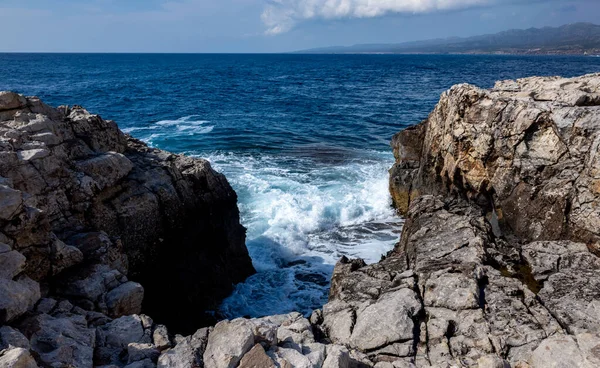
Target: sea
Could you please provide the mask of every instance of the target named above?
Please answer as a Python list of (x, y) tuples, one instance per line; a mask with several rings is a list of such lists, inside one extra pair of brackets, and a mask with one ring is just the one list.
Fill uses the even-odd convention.
[(363, 258), (367, 263), (376, 262), (398, 242), (403, 220), (393, 211), (388, 190), (388, 171), (394, 160), (389, 144), (393, 134), (426, 118), (443, 92), (456, 83), (471, 83), (488, 89), (498, 80), (540, 75), (573, 76), (600, 71), (600, 58), (562, 56), (390, 55), (208, 54), (0, 54), (0, 89), (38, 96), (50, 105), (81, 105), (105, 118), (116, 121), (122, 130), (154, 147), (208, 159), (215, 169), (225, 174), (238, 195), (242, 223), (247, 229), (247, 246), (257, 273), (238, 285), (216, 312), (223, 317), (258, 316), (299, 311), (307, 314), (327, 302), (329, 282), (335, 263), (343, 256)]

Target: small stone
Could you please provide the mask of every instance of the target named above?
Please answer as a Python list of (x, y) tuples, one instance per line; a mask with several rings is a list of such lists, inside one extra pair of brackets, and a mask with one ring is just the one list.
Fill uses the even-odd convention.
[(106, 303), (111, 317), (119, 317), (125, 315), (136, 314), (140, 313), (144, 294), (144, 290), (141, 284), (129, 281), (119, 286), (107, 293), (106, 298)]
[(49, 156), (50, 152), (49, 150), (42, 148), (38, 149), (34, 149), (19, 151), (17, 152), (17, 156), (20, 160), (27, 161), (31, 161), (47, 157)]
[(0, 278), (0, 311), (4, 311), (4, 313), (0, 313), (0, 323), (10, 321), (30, 310), (34, 307), (35, 303), (40, 299), (40, 287), (38, 283), (26, 277), (22, 276), (14, 280)]
[(251, 324), (248, 321), (241, 319), (230, 321), (222, 321), (217, 324), (209, 335), (208, 344), (204, 353), (204, 363), (206, 368), (235, 368), (244, 354), (250, 350), (254, 345), (254, 336)]
[(55, 311), (55, 313), (70, 313), (73, 308), (74, 307), (72, 303), (71, 303), (67, 300), (63, 300), (59, 302), (57, 307)]
[(57, 304), (57, 300), (50, 298), (41, 298), (36, 307), (36, 311), (40, 313), (50, 314), (50, 313), (54, 308)]
[(4, 352), (0, 357), (0, 368), (39, 368), (36, 362), (29, 352), (29, 351), (22, 348), (14, 348)]
[(276, 366), (272, 359), (266, 354), (263, 348), (260, 344), (256, 344), (252, 349), (243, 356), (238, 367), (239, 368), (276, 368)]
[(142, 325), (144, 329), (151, 329), (154, 323), (151, 317), (147, 315), (143, 314), (140, 314), (140, 317), (142, 321)]
[(480, 368), (510, 368), (510, 364), (505, 360), (498, 356), (494, 355), (487, 355), (482, 357), (477, 360), (477, 366)]
[(0, 253), (0, 278), (12, 279), (24, 270), (26, 258), (18, 251), (8, 251), (10, 252)]
[(25, 97), (16, 93), (8, 91), (0, 91), (0, 111), (16, 109), (23, 107), (27, 104)]
[(5, 185), (0, 185), (0, 220), (11, 220), (15, 216), (17, 211), (21, 206), (23, 201), (21, 192), (13, 189)]
[(127, 348), (128, 354), (128, 364), (142, 360), (149, 359), (152, 361), (156, 361), (160, 355), (159, 350), (155, 346), (151, 344), (135, 343), (130, 343)]
[(171, 343), (168, 335), (168, 331), (166, 326), (162, 325), (157, 325), (154, 330), (153, 335), (153, 342), (156, 347), (161, 351), (171, 347)]
[(202, 367), (211, 368), (203, 363), (203, 355), (207, 346), (210, 329), (208, 328), (204, 328), (199, 330), (193, 335), (188, 337), (176, 336), (176, 344), (174, 348), (164, 351), (160, 356), (157, 363), (158, 368), (170, 368), (174, 367), (189, 368)]
[(323, 364), (322, 368), (348, 368), (350, 363), (350, 358), (348, 350), (344, 347), (339, 345), (332, 345), (327, 347), (327, 356)]
[(11, 327), (7, 326), (2, 326), (0, 329), (0, 351), (10, 348), (18, 348), (29, 349), (30, 345), (29, 340), (19, 331)]

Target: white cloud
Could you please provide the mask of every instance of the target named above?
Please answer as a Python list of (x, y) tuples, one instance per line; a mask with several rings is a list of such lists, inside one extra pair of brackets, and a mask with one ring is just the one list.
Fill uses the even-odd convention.
[(261, 18), (267, 29), (266, 33), (273, 35), (286, 32), (293, 28), (296, 24), (306, 20), (317, 19), (367, 18), (380, 16), (392, 13), (423, 13), (464, 8), (474, 6), (491, 4), (492, 0), (271, 0), (262, 13)]

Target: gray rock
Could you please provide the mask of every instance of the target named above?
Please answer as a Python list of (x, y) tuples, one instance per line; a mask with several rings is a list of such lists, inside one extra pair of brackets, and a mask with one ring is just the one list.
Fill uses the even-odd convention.
[(157, 361), (158, 357), (160, 356), (160, 352), (154, 345), (146, 343), (129, 343), (127, 347), (128, 357), (128, 364), (135, 362), (144, 360), (149, 359), (154, 362)]
[(10, 251), (8, 252), (0, 253), (0, 278), (12, 279), (24, 270), (26, 258), (20, 253), (16, 251)]
[(510, 368), (510, 364), (505, 360), (497, 356), (493, 355), (487, 355), (478, 359), (477, 364), (478, 368)]
[(269, 350), (268, 354), (271, 358), (277, 365), (281, 367), (300, 368), (312, 368), (313, 366), (312, 362), (307, 357), (303, 355), (295, 349), (279, 347), (273, 347)]
[(14, 280), (0, 278), (0, 312), (0, 323), (10, 321), (32, 309), (35, 304), (40, 298), (40, 288), (38, 283), (25, 276), (21, 276)]
[(301, 353), (308, 358), (311, 363), (313, 367), (320, 367), (323, 365), (326, 355), (326, 345), (319, 343), (308, 343), (303, 345)]
[(144, 335), (144, 331), (141, 319), (137, 314), (130, 316), (124, 316), (114, 320), (96, 329), (96, 343), (97, 347), (94, 354), (95, 358), (95, 362), (102, 364), (122, 364), (121, 358), (128, 347), (130, 343), (143, 343)]
[(27, 349), (20, 348), (12, 348), (2, 352), (0, 352), (0, 368), (39, 368), (36, 362)]
[(0, 91), (0, 111), (16, 109), (20, 108), (26, 105), (27, 101), (24, 97), (18, 94), (12, 92), (6, 91)]
[(348, 350), (344, 347), (339, 345), (331, 345), (327, 347), (327, 356), (323, 364), (322, 368), (348, 368), (350, 364), (350, 358)]
[(50, 313), (54, 308), (57, 304), (57, 300), (50, 298), (44, 298), (40, 299), (36, 307), (36, 311), (40, 313), (46, 314), (50, 314)]
[(239, 368), (276, 368), (276, 366), (272, 359), (266, 354), (264, 349), (260, 344), (256, 344), (252, 349), (243, 356), (238, 367)]
[(421, 304), (413, 290), (405, 289), (400, 289), (400, 290), (382, 295), (375, 303), (357, 311), (357, 315), (356, 322), (349, 343), (354, 347), (364, 351), (374, 349), (399, 341), (411, 340), (413, 336), (414, 323), (413, 320), (421, 310)]
[(284, 320), (277, 329), (277, 342), (280, 346), (293, 348), (300, 351), (301, 350), (300, 346), (311, 343), (314, 343), (315, 341), (310, 322), (298, 313), (288, 315), (290, 319)]
[(579, 367), (583, 366), (584, 359), (583, 355), (579, 349), (576, 341), (572, 336), (566, 335), (557, 335), (543, 341), (533, 352), (530, 359), (530, 364), (531, 368), (571, 367)]
[(254, 338), (256, 343), (261, 343), (266, 346), (277, 345), (278, 343), (278, 329), (280, 325), (274, 323), (268, 319), (258, 318), (249, 320), (250, 323), (253, 330)]
[(63, 300), (58, 303), (58, 304), (55, 310), (54, 309), (54, 314), (66, 314), (70, 313), (73, 309), (74, 307), (72, 303), (67, 300)]
[(144, 359), (144, 360), (137, 361), (126, 365), (124, 368), (154, 368), (157, 366), (156, 365), (152, 360), (148, 359)]
[(112, 317), (118, 317), (131, 314), (137, 314), (141, 312), (142, 303), (144, 294), (144, 288), (138, 283), (129, 281), (113, 289), (106, 294), (106, 304), (108, 308), (109, 314)]
[(81, 251), (77, 248), (66, 244), (57, 239), (52, 242), (51, 252), (52, 254), (52, 275), (55, 275), (66, 269), (82, 262), (84, 257)]
[(27, 319), (21, 324), (20, 329), (30, 338), (31, 350), (35, 352), (37, 359), (44, 364), (50, 366), (64, 366), (87, 367), (92, 366), (93, 362), (94, 347), (96, 342), (94, 329), (87, 326), (87, 322), (83, 316), (74, 315), (56, 318), (45, 314), (41, 314)]
[(5, 220), (10, 220), (16, 215), (17, 211), (21, 206), (23, 201), (21, 192), (13, 189), (5, 185), (0, 185), (0, 219)]
[(174, 348), (164, 351), (159, 357), (157, 366), (160, 368), (180, 367), (181, 368), (199, 368), (204, 367), (203, 355), (206, 349), (208, 343), (210, 330), (209, 328), (204, 328), (197, 331), (194, 335), (176, 340), (176, 345)]
[(158, 325), (154, 328), (153, 335), (153, 344), (161, 351), (171, 347), (171, 343), (168, 335), (168, 331), (165, 325)]
[(0, 351), (1, 351), (10, 347), (17, 348), (22, 348), (28, 350), (30, 346), (29, 340), (19, 331), (11, 327), (7, 326), (2, 326), (0, 329)]
[(254, 335), (251, 323), (243, 319), (238, 319), (231, 321), (222, 321), (216, 324), (213, 330), (209, 335), (208, 344), (204, 353), (204, 363), (206, 368), (235, 368), (244, 354), (248, 352), (254, 345)]
[[(11, 278), (20, 273), (45, 285), (51, 283), (51, 296), (70, 299), (80, 307), (114, 316), (138, 312), (142, 294), (141, 287), (130, 284), (120, 287), (130, 269), (138, 279), (148, 280), (150, 301), (159, 307), (165, 305), (155, 300), (166, 299), (178, 305), (181, 313), (166, 314), (168, 323), (181, 329), (185, 325), (198, 325), (206, 319), (202, 311), (212, 308), (215, 302), (227, 296), (233, 286), (254, 272), (245, 244), (245, 229), (240, 225), (236, 195), (224, 176), (213, 170), (208, 161), (176, 155), (152, 148), (122, 133), (116, 123), (92, 114), (78, 106), (53, 108), (44, 104), (37, 98), (2, 92), (0, 96), (0, 137), (6, 138), (0, 146), (0, 242), (11, 247), (0, 247), (0, 278)], [(0, 309), (7, 307), (10, 320), (30, 307), (22, 300), (6, 301), (4, 297), (15, 285), (3, 281)], [(156, 276), (157, 268), (168, 274), (179, 274), (183, 282), (171, 283), (172, 279)], [(24, 265), (18, 253), (26, 258)]]
[(80, 161), (76, 164), (79, 169), (94, 180), (97, 190), (102, 190), (108, 187), (114, 186), (117, 182), (127, 176), (133, 168), (133, 165), (131, 161), (121, 153), (113, 152), (108, 152), (83, 161)]

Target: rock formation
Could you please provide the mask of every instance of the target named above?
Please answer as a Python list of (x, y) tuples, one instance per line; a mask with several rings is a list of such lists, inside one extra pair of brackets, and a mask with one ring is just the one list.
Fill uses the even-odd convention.
[[(120, 133), (114, 124), (77, 108), (51, 109), (35, 100), (8, 93), (0, 94), (0, 275), (0, 367), (67, 366), (253, 368), (335, 368), (472, 367), (493, 368), (600, 367), (600, 163), (600, 74), (573, 78), (536, 78), (499, 82), (491, 91), (460, 84), (445, 92), (428, 119), (395, 135), (392, 141), (396, 162), (390, 173), (390, 190), (395, 206), (406, 219), (398, 246), (376, 265), (344, 258), (334, 267), (329, 302), (308, 319), (298, 313), (251, 319), (238, 318), (177, 336), (177, 321), (164, 318), (161, 299), (190, 294), (190, 306), (217, 300), (235, 282), (252, 272), (238, 219), (235, 196), (224, 178), (210, 169), (208, 163), (152, 149)], [(193, 312), (168, 299), (173, 312), (181, 318), (193, 318)], [(165, 326), (140, 313), (143, 294), (145, 310)]]
[[(0, 95), (0, 325), (4, 324), (0, 338), (0, 350), (10, 347), (15, 348), (2, 355), (0, 366), (30, 365), (32, 356), (41, 365), (82, 367), (114, 360), (132, 343), (149, 343), (153, 341), (152, 323), (141, 323), (136, 315), (144, 310), (176, 331), (193, 331), (209, 321), (203, 311), (213, 308), (232, 290), (232, 286), (254, 272), (245, 244), (245, 229), (240, 225), (236, 195), (223, 175), (215, 172), (207, 161), (172, 154), (152, 148), (122, 133), (113, 121), (107, 121), (76, 106), (52, 108), (34, 99), (3, 91)], [(145, 347), (139, 347), (133, 355), (154, 354)], [(111, 334), (119, 335), (125, 330), (128, 336), (114, 340)], [(121, 324), (110, 325), (121, 318), (127, 318)], [(156, 345), (164, 349), (165, 341)]]

